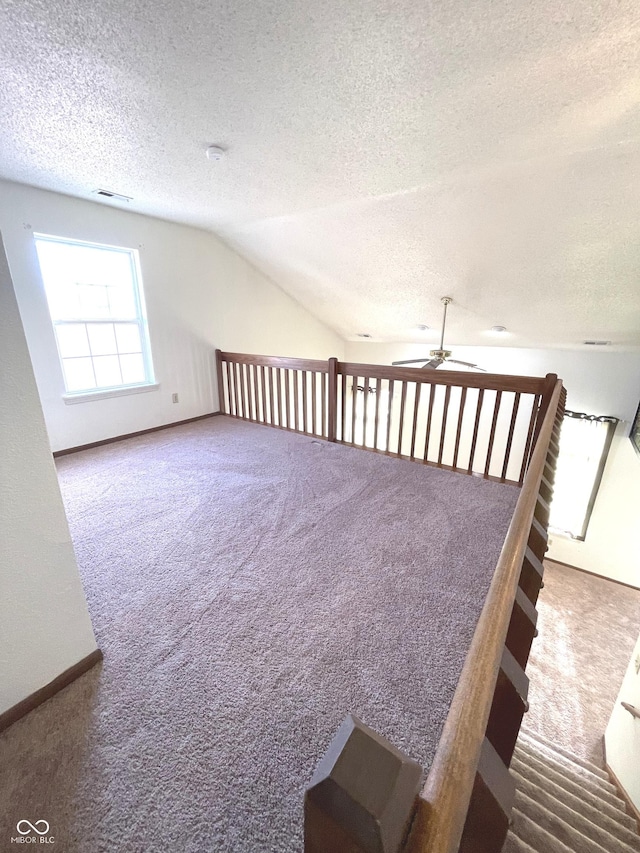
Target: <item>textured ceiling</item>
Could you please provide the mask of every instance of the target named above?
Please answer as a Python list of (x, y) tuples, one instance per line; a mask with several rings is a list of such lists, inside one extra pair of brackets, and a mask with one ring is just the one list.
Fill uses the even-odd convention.
[[(640, 347), (640, 8), (636, 1), (554, 0), (445, 0), (437, 3), (363, 0), (244, 0), (216, 4), (203, 0), (0, 0), (0, 176), (86, 198), (100, 186), (134, 197), (128, 209), (212, 229), (344, 337), (365, 331), (383, 340), (420, 340), (417, 323), (440, 324), (440, 296), (452, 294), (448, 342), (463, 344), (488, 343), (483, 330), (498, 322), (513, 334), (502, 342), (519, 346), (574, 346), (586, 338), (611, 339), (618, 348)], [(229, 149), (220, 163), (207, 162), (203, 151), (213, 142)]]

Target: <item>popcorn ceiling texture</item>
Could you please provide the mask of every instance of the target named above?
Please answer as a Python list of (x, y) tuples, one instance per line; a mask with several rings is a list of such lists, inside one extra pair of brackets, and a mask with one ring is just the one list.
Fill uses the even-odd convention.
[(427, 768), (430, 764), (519, 491), (515, 488), (220, 417), (58, 459), (61, 485), (95, 630), (106, 661), (0, 736), (0, 848), (21, 818), (46, 819), (63, 853), (122, 851), (286, 852), (301, 850), (303, 790), (346, 713), (354, 713)]
[[(309, 0), (242, 0), (212, 4), (196, 0), (106, 0), (100, 3), (3, 0), (0, 10), (0, 119), (3, 149), (0, 176), (83, 197), (102, 186), (134, 197), (129, 209), (212, 229), (344, 337), (365, 331), (385, 340), (416, 340), (416, 323), (440, 324), (440, 296), (452, 294), (459, 308), (450, 312), (450, 344), (486, 344), (481, 331), (497, 323), (508, 326), (515, 346), (577, 345), (585, 338), (610, 339), (623, 349), (640, 345), (640, 312), (637, 174), (640, 166), (640, 20), (636, 0), (515, 3), (510, 0), (451, 0), (445, 3)], [(212, 142), (229, 148), (228, 158), (213, 166), (203, 155)]]

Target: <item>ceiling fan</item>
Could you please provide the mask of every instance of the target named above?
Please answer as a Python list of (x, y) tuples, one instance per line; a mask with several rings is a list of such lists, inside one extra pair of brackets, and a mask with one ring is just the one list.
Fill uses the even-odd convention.
[(436, 369), (446, 361), (450, 363), (463, 365), (480, 371), (487, 372), (475, 364), (450, 358), (452, 352), (443, 348), (447, 310), (448, 305), (453, 301), (451, 297), (445, 296), (441, 300), (444, 306), (442, 329), (440, 344), (440, 348), (431, 350), (429, 354), (430, 358), (426, 358), (396, 361), (392, 362), (392, 366), (398, 366), (410, 364), (416, 364), (424, 362), (421, 369)]

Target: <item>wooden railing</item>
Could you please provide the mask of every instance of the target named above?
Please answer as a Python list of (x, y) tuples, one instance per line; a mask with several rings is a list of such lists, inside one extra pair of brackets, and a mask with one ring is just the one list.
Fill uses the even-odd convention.
[(543, 582), (543, 559), (547, 545), (547, 526), (561, 423), (566, 395), (559, 379), (541, 411), (536, 445), (491, 584), (423, 790), (417, 795), (410, 783), (390, 784), (374, 772), (363, 774), (363, 767), (387, 766), (398, 778), (409, 775), (412, 762), (369, 729), (341, 744), (340, 731), (316, 771), (305, 796), (305, 853), (369, 853), (380, 848), (382, 838), (398, 839), (384, 849), (398, 853), (500, 853), (507, 834), (514, 795), (514, 782), (508, 770), (527, 703), (528, 681), (524, 672), (536, 628), (535, 602)]
[[(508, 769), (527, 702), (528, 681), (524, 672), (536, 628), (536, 600), (543, 583), (543, 560), (547, 547), (547, 528), (566, 392), (554, 373), (543, 378), (429, 371), (371, 365), (285, 359), (216, 352), (221, 409), (230, 415), (388, 454), (522, 485), (519, 498), (424, 788), (417, 796), (416, 764), (359, 721), (348, 717), (316, 770), (305, 797), (305, 853), (362, 853), (382, 849), (403, 853), (500, 853), (508, 828), (514, 788)], [(383, 776), (372, 768), (386, 766)]]
[(334, 358), (327, 361), (282, 358), (217, 351), (216, 358), (221, 411), (234, 417), (315, 436), (469, 474), (521, 485), (541, 426), (541, 415), (552, 393), (556, 378), (553, 374), (543, 378), (415, 369), (340, 362)]
[[(498, 753), (504, 753), (505, 747), (492, 741), (505, 737), (508, 728), (506, 754), (500, 754), (503, 765), (508, 768), (525, 706), (520, 711), (513, 707), (496, 706), (496, 686), (503, 662), (505, 647), (512, 655), (527, 630), (529, 647), (535, 632), (535, 620), (517, 613), (517, 593), (520, 588), (533, 605), (542, 582), (542, 561), (546, 548), (546, 527), (548, 523), (548, 509), (557, 455), (557, 443), (566, 395), (559, 379), (548, 402), (531, 461), (457, 688), (440, 741), (423, 790), (417, 802), (417, 811), (409, 840), (404, 849), (407, 853), (455, 853), (472, 845), (460, 846), (477, 778), (478, 766), (483, 745), (487, 739)], [(496, 717), (493, 728), (496, 734), (488, 732), (491, 715)], [(521, 623), (519, 629), (512, 628), (515, 613)], [(531, 583), (532, 572), (539, 576), (539, 582)], [(490, 788), (492, 783), (485, 779), (485, 785)]]

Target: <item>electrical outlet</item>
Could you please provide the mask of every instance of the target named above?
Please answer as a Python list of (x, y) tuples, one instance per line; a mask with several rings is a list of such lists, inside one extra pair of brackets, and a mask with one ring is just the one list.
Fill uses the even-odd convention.
[(179, 402), (179, 397), (178, 393), (173, 393), (172, 396), (172, 401), (174, 404)]

